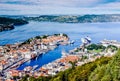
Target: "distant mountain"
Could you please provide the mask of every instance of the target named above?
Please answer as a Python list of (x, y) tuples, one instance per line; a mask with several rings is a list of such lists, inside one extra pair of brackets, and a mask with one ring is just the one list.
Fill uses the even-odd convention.
[(32, 21), (30, 20), (34, 21), (47, 22), (53, 22), (68, 23), (85, 23), (100, 22), (120, 22), (120, 14), (108, 14), (104, 15), (76, 15), (78, 16), (70, 15), (58, 15), (60, 16), (52, 15), (42, 15), (38, 17), (24, 17), (25, 21), (26, 20)]

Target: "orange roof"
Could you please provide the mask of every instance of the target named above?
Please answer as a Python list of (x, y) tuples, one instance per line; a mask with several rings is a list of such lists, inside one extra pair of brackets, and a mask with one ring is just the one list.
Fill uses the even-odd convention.
[(4, 60), (3, 60), (1, 61), (0, 62), (0, 63), (4, 65), (8, 62)]
[(42, 42), (45, 43), (53, 42), (59, 40), (66, 40), (66, 37), (56, 36), (52, 36), (45, 39), (42, 39)]
[(16, 53), (18, 51), (14, 50), (10, 50), (10, 53)]
[(19, 50), (19, 52), (28, 52), (30, 50), (26, 49), (23, 49)]
[(74, 62), (78, 60), (79, 58), (79, 57), (74, 55), (70, 55), (65, 57), (61, 59), (60, 58), (60, 62), (70, 62), (70, 61)]
[(11, 75), (14, 76), (19, 76), (19, 71), (17, 70), (10, 70), (11, 73), (12, 71)]
[(40, 71), (45, 71), (46, 69), (42, 67), (41, 66)]
[(8, 81), (13, 81), (15, 80), (7, 79), (9, 80), (5, 80)]
[(43, 73), (41, 74), (39, 75), (41, 76), (45, 76), (45, 74)]

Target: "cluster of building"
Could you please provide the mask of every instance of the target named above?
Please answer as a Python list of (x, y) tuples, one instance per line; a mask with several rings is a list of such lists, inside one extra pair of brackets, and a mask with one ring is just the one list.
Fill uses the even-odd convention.
[[(6, 79), (6, 78), (10, 78), (14, 76), (23, 76), (27, 73), (25, 72), (29, 73), (30, 72), (24, 71), (17, 71), (16, 68), (17, 68), (22, 64), (27, 61), (31, 59), (33, 59), (41, 54), (42, 54), (49, 51), (49, 50), (53, 50), (54, 49), (60, 44), (64, 45), (69, 43), (68, 42), (68, 40), (70, 39), (62, 34), (58, 34), (56, 35), (49, 36), (43, 37), (43, 36), (39, 38), (36, 38), (36, 37), (28, 40), (32, 40), (26, 43), (19, 43), (13, 44), (9, 44), (2, 46), (0, 46), (0, 74), (1, 78)], [(28, 69), (31, 67), (27, 68)]]

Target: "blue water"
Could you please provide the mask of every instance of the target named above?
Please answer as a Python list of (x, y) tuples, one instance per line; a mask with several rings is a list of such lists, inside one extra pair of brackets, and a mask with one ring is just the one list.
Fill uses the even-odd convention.
[(45, 54), (41, 55), (37, 58), (33, 60), (31, 60), (25, 63), (18, 68), (18, 70), (22, 70), (25, 68), (23, 67), (30, 66), (39, 65), (38, 68), (39, 68), (43, 65), (53, 61), (56, 60), (56, 59), (61, 57), (61, 52), (62, 50), (66, 50), (67, 51), (79, 46), (80, 42), (79, 44), (77, 43), (73, 45), (61, 46), (59, 46), (59, 47), (52, 51), (50, 51)]
[(67, 33), (71, 40), (76, 40), (76, 43), (74, 45), (60, 46), (54, 50), (50, 51), (47, 53), (38, 57), (37, 59), (29, 61), (25, 63), (18, 68), (20, 70), (24, 69), (24, 67), (29, 66), (33, 66), (37, 64), (40, 68), (43, 65), (55, 60), (56, 59), (61, 57), (61, 50), (65, 49), (67, 51), (74, 48), (79, 46), (81, 43), (80, 39), (81, 37), (90, 36), (92, 38), (92, 42), (94, 43), (98, 43), (100, 40), (107, 39), (114, 39), (120, 41), (120, 36), (119, 38), (120, 32), (120, 23), (88, 23), (83, 24), (79, 23), (71, 24), (73, 23), (59, 23), (43, 22), (30, 22), (29, 24), (21, 26), (16, 26), (16, 28), (15, 29), (10, 31), (0, 32), (0, 45), (9, 44), (11, 44), (16, 42), (20, 42), (32, 37), (36, 36), (37, 35), (51, 34), (58, 33)]

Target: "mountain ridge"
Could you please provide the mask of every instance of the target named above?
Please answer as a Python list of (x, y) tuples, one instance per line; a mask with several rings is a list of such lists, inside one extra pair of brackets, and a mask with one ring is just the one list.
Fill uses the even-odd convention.
[(33, 21), (46, 22), (52, 22), (67, 23), (86, 23), (101, 22), (120, 22), (120, 14), (109, 14), (97, 15), (94, 14), (90, 15), (41, 15), (37, 17), (24, 17), (22, 18), (29, 21)]

